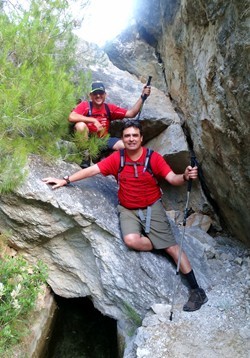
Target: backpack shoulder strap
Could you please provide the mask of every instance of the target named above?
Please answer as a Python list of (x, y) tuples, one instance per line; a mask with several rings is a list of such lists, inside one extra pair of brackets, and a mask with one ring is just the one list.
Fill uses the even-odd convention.
[[(150, 160), (151, 156), (154, 151), (152, 149), (148, 148), (147, 147), (146, 157), (145, 159), (143, 172), (147, 171), (151, 174), (153, 175), (153, 173), (150, 164)], [(121, 149), (119, 150), (120, 154), (120, 164), (119, 171), (118, 170), (119, 174), (123, 169), (125, 165), (125, 153), (124, 149)]]
[(110, 109), (107, 103), (104, 103), (107, 116), (108, 119), (111, 120), (111, 114)]
[[(105, 107), (106, 114), (108, 119), (110, 120), (111, 118), (111, 114), (110, 109), (107, 103), (104, 103)], [(93, 104), (92, 101), (89, 101), (89, 106), (88, 110), (87, 117), (91, 117), (92, 115)]]
[(120, 154), (120, 166), (118, 172), (119, 173), (123, 170), (125, 163), (125, 158), (124, 160), (125, 156), (125, 153), (124, 148), (119, 150)]
[(88, 110), (87, 117), (91, 117), (92, 115), (92, 111), (93, 105), (92, 101), (89, 101), (89, 106)]
[(150, 164), (150, 159), (153, 152), (154, 152), (151, 148), (147, 148), (147, 150), (144, 166), (143, 172), (147, 171), (151, 174), (153, 174)]

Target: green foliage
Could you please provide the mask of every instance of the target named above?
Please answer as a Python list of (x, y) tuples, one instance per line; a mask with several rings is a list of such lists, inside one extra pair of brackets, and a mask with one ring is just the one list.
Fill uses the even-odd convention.
[(87, 135), (82, 134), (84, 133), (76, 132), (73, 137), (72, 140), (75, 144), (77, 149), (77, 157), (75, 157), (74, 158), (75, 154), (71, 155), (73, 156), (75, 161), (80, 161), (82, 160), (84, 156), (89, 155), (94, 160), (98, 158), (99, 153), (103, 150), (107, 148), (107, 144), (109, 136), (109, 135), (106, 136), (102, 138), (99, 138), (96, 134), (90, 135), (88, 139), (86, 139)]
[(60, 156), (60, 148), (55, 144), (68, 133), (68, 113), (75, 105), (76, 98), (80, 97), (84, 87), (89, 79), (89, 74), (83, 74), (78, 80), (78, 88), (73, 81), (73, 71), (77, 58), (75, 53), (76, 39), (72, 32), (75, 23), (69, 14), (67, 0), (31, 0), (29, 10), (9, 13), (8, 15), (1, 11), (0, 16), (0, 147), (0, 194), (10, 191), (23, 181), (25, 174), (24, 168), (28, 155), (32, 153), (52, 158)]
[(6, 255), (2, 255), (0, 262), (0, 357), (7, 356), (7, 352), (10, 351), (13, 346), (19, 343), (24, 335), (27, 334), (27, 317), (34, 309), (37, 297), (41, 289), (41, 285), (45, 283), (47, 278), (47, 269), (44, 264), (40, 261), (35, 265), (30, 265), (20, 256), (14, 257), (10, 257)]

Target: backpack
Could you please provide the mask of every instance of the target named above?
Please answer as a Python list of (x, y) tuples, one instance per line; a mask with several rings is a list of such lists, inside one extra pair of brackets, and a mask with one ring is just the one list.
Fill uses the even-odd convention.
[(135, 170), (135, 177), (138, 177), (137, 166), (138, 165), (144, 165), (143, 172), (148, 171), (153, 177), (153, 173), (150, 164), (150, 160), (151, 156), (154, 151), (152, 149), (148, 148), (147, 147), (147, 151), (144, 164), (140, 163), (137, 163), (125, 162), (125, 153), (124, 149), (120, 149), (120, 165), (118, 173), (120, 173), (123, 169), (125, 165), (133, 165)]
[[(107, 103), (104, 103), (106, 113), (107, 117), (107, 118), (110, 122), (111, 118), (111, 114), (110, 109)], [(87, 117), (92, 117), (92, 113), (93, 105), (92, 101), (89, 101), (89, 107)]]

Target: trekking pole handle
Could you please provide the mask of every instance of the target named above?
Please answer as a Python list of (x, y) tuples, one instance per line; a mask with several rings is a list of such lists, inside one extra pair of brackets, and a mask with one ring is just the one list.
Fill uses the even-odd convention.
[[(152, 76), (150, 76), (149, 75), (148, 80), (145, 87), (149, 87), (152, 79)], [(143, 102), (147, 99), (147, 95), (145, 94), (144, 93), (142, 100), (143, 98)]]
[[(195, 167), (195, 166), (197, 163), (196, 157), (193, 155), (191, 157), (191, 167)], [(192, 183), (192, 179), (189, 179), (188, 182), (188, 192), (191, 192)]]

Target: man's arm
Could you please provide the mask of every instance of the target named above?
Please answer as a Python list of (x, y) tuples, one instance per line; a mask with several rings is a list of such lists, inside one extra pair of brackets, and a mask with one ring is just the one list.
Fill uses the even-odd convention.
[(143, 99), (142, 98), (144, 95), (149, 96), (151, 91), (151, 87), (149, 86), (145, 86), (143, 89), (142, 93), (140, 97), (135, 104), (134, 104), (132, 108), (128, 109), (125, 115), (125, 118), (134, 118), (139, 112), (143, 103)]
[[(68, 175), (68, 180), (71, 182), (79, 181), (80, 180), (90, 177), (94, 176), (100, 173), (100, 170), (97, 164), (94, 165), (85, 169), (83, 169), (69, 176)], [(53, 184), (52, 189), (55, 189), (64, 186), (68, 184), (67, 180), (63, 179), (56, 178), (50, 177), (49, 177), (41, 179), (47, 184)]]
[(185, 170), (184, 174), (176, 174), (172, 171), (167, 174), (165, 178), (166, 181), (175, 186), (179, 186), (184, 184), (187, 181), (191, 179), (193, 180), (197, 179), (198, 175), (198, 169), (199, 168), (195, 167), (188, 166)]
[(74, 123), (80, 122), (89, 123), (93, 123), (97, 128), (98, 129), (101, 125), (97, 119), (96, 118), (84, 116), (74, 111), (72, 111), (69, 116), (69, 122)]

